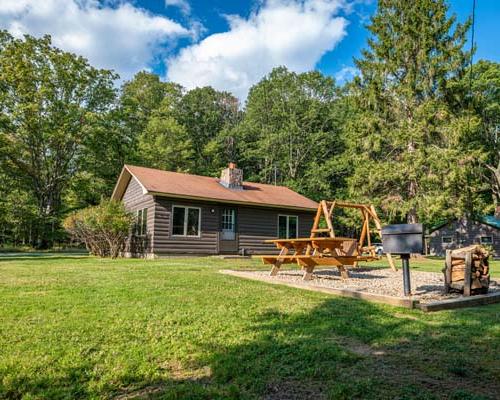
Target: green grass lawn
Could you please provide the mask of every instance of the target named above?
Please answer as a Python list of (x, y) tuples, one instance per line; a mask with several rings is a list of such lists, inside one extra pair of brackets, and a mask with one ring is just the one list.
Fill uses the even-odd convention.
[[(53, 255), (31, 256), (0, 256), (0, 398), (48, 399), (79, 398), (251, 399), (255, 398), (274, 399), (473, 399), (498, 398), (500, 391), (500, 304), (430, 314), (236, 278), (216, 273), (219, 269), (256, 267), (258, 263), (252, 260), (222, 260), (214, 258), (176, 258), (161, 260), (104, 260), (83, 256)], [(439, 271), (443, 260), (414, 260), (412, 265), (414, 269)], [(500, 265), (495, 263), (492, 270), (500, 271)]]

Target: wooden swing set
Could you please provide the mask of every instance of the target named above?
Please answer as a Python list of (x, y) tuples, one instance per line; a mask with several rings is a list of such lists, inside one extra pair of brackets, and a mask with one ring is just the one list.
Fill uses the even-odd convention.
[[(381, 237), (381, 223), (373, 205), (360, 204), (335, 201), (322, 200), (319, 204), (309, 238), (267, 240), (266, 243), (274, 243), (281, 252), (277, 255), (268, 255), (262, 256), (263, 263), (273, 265), (270, 275), (273, 276), (277, 275), (282, 264), (290, 264), (297, 263), (304, 271), (303, 280), (311, 280), (314, 268), (318, 265), (326, 265), (335, 266), (339, 269), (342, 279), (347, 279), (349, 275), (346, 266), (357, 266), (358, 262), (363, 261), (367, 262), (377, 260), (381, 258), (376, 252), (376, 248), (371, 242), (371, 229)], [(362, 218), (362, 225), (360, 237), (356, 238), (336, 237), (333, 225), (333, 213), (336, 208), (353, 209), (359, 210)], [(396, 268), (390, 254), (386, 254), (390, 267), (396, 272)], [(323, 220), (327, 227), (320, 227)]]

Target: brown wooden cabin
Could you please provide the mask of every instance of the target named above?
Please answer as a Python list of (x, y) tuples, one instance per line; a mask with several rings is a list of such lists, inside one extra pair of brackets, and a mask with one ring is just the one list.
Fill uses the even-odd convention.
[(479, 244), (486, 247), (492, 251), (493, 256), (500, 257), (500, 219), (493, 216), (478, 216), (471, 218), (463, 217), (459, 219), (447, 221), (429, 229), (429, 233), (426, 238), (427, 246), (427, 255), (445, 256), (447, 249), (451, 250), (476, 244)]
[(309, 237), (312, 224), (317, 207), (317, 203), (285, 187), (251, 182), (243, 182), (243, 171), (231, 163), (228, 168), (223, 170), (220, 179), (209, 177), (153, 169), (128, 165), (124, 166), (112, 195), (112, 199), (124, 202), (127, 209), (136, 215), (136, 223), (127, 245), (126, 256), (145, 257), (153, 257), (176, 254), (271, 254), (277, 251), (273, 243), (263, 243), (269, 239), (303, 237)]

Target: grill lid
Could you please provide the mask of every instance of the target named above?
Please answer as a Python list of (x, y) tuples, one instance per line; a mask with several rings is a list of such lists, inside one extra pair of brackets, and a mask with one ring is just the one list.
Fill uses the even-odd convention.
[(382, 227), (382, 232), (381, 230), (382, 235), (386, 235), (409, 234), (423, 234), (423, 224), (395, 224), (393, 225), (389, 225)]

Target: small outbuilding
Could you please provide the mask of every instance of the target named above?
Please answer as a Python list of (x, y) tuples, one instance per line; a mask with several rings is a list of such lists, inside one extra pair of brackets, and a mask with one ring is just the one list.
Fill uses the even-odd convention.
[(493, 216), (480, 216), (473, 218), (463, 217), (459, 219), (448, 221), (429, 229), (429, 233), (426, 238), (427, 244), (427, 253), (430, 255), (445, 256), (446, 250), (459, 248), (475, 244), (479, 244), (491, 248), (496, 256), (500, 256), (500, 219)]
[(112, 195), (112, 199), (124, 202), (126, 209), (134, 213), (136, 217), (136, 223), (127, 245), (126, 255), (152, 257), (175, 254), (259, 254), (276, 252), (274, 245), (263, 243), (267, 239), (290, 238), (309, 236), (314, 217), (318, 204), (286, 187), (243, 181), (243, 171), (232, 162), (221, 174), (220, 179), (216, 178), (127, 165), (123, 167)]

